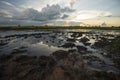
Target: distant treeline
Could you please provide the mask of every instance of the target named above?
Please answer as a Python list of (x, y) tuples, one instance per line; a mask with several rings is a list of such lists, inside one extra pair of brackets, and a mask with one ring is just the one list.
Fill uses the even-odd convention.
[(1, 25), (0, 30), (25, 30), (38, 29), (93, 29), (106, 30), (120, 30), (120, 27), (95, 27), (97, 26), (93, 27), (89, 27), (75, 26), (66, 26), (68, 27), (64, 26), (7, 26), (9, 27), (6, 26), (2, 27)]

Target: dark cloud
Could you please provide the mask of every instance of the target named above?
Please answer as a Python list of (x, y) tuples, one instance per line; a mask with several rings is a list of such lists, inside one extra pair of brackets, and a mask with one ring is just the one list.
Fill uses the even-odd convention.
[(66, 7), (60, 10), (63, 12), (69, 12), (67, 13), (71, 12), (74, 12), (75, 10), (68, 7)]
[(7, 20), (0, 21), (0, 26), (19, 26), (17, 25), (26, 26), (32, 26), (32, 25), (36, 26), (40, 26), (41, 24), (41, 26), (47, 24), (45, 23), (49, 23), (45, 21), (45, 22), (34, 21), (28, 20), (11, 20), (5, 19)]
[(47, 20), (52, 20), (60, 18), (61, 14), (61, 7), (58, 5), (52, 5), (50, 6), (48, 5), (41, 10), (41, 11), (37, 16), (38, 20), (41, 19), (46, 21)]
[[(46, 21), (58, 19), (64, 19), (68, 17), (67, 13), (70, 13), (74, 11), (74, 10), (67, 7), (63, 8), (62, 8), (57, 4), (55, 5), (50, 5), (52, 6), (48, 5), (46, 7), (42, 8), (42, 10), (40, 12), (32, 8), (28, 9), (25, 10), (22, 15), (14, 17), (18, 19), (24, 19), (22, 20), (26, 19), (29, 20), (42, 21)], [(66, 15), (62, 15), (65, 13), (66, 13)]]
[(65, 14), (62, 16), (62, 19), (64, 19), (70, 16)]
[[(68, 14), (72, 12), (74, 12), (74, 10), (67, 7), (63, 8), (62, 8), (57, 4), (55, 5), (46, 5), (43, 9), (42, 7), (41, 11), (36, 10), (32, 8), (25, 9), (25, 10), (21, 12), (17, 12), (17, 9), (16, 11), (12, 13), (7, 10), (1, 9), (0, 11), (0, 15), (1, 19), (0, 20), (2, 20), (0, 23), (1, 24), (5, 24), (3, 25), (7, 24), (5, 25), (11, 24), (9, 25), (13, 24), (15, 25), (20, 24), (22, 23), (23, 25), (30, 24), (30, 20), (33, 24), (35, 22), (33, 21), (38, 21), (42, 24), (43, 22), (43, 24), (47, 23), (46, 24), (50, 22), (50, 21), (54, 21), (58, 19), (64, 19), (70, 16)], [(28, 21), (29, 19), (29, 23)], [(37, 22), (36, 24), (38, 24)]]

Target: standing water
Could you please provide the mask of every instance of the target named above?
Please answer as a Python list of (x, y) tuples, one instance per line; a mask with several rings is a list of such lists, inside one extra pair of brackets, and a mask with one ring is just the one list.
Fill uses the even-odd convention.
[[(41, 30), (33, 30), (17, 31), (13, 30), (9, 31), (0, 31), (0, 55), (10, 55), (8, 54), (17, 55), (21, 55), (38, 56), (36, 57), (45, 56), (49, 56), (53, 54), (54, 52), (59, 51), (65, 51), (70, 53), (71, 54), (79, 54), (82, 58), (83, 61), (89, 69), (97, 71), (103, 71), (117, 73), (117, 75), (120, 71), (119, 68), (117, 68), (115, 63), (113, 59), (110, 56), (109, 49), (109, 45), (111, 45), (111, 42), (117, 37), (119, 37), (120, 33), (119, 31), (111, 30), (91, 30), (73, 29), (69, 30), (70, 29), (66, 30)], [(59, 64), (61, 64), (60, 62)]]

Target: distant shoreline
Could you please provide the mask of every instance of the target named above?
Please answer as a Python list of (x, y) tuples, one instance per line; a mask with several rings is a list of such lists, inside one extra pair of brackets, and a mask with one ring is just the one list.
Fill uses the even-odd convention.
[(4, 27), (2, 27), (1, 25), (0, 30), (30, 30), (43, 29), (91, 29), (104, 30), (120, 30), (120, 27), (88, 27), (74, 26), (68, 26), (70, 27), (62, 26), (10, 26), (6, 27), (8, 26)]

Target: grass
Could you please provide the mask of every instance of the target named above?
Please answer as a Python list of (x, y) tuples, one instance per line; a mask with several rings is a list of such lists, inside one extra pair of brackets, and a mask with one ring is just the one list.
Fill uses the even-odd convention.
[(120, 30), (120, 27), (89, 27), (75, 26), (68, 26), (70, 27), (62, 26), (14, 26), (2, 27), (1, 25), (0, 30), (27, 30), (31, 29), (29, 30), (34, 29), (91, 29), (104, 30)]

